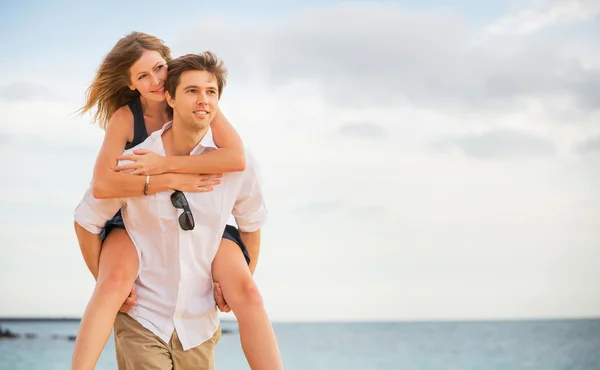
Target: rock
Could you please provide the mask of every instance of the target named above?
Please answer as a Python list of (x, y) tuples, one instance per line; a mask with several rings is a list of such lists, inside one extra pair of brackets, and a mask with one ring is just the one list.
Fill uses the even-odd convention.
[(76, 335), (57, 335), (55, 334), (51, 336), (52, 339), (57, 340), (62, 340), (75, 341), (76, 337)]
[(6, 330), (2, 330), (0, 326), (0, 339), (14, 339), (19, 337), (18, 334), (14, 333), (7, 329)]

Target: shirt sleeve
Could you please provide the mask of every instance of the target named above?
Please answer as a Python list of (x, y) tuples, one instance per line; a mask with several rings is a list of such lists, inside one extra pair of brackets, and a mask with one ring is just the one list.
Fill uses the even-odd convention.
[(94, 234), (99, 234), (104, 227), (106, 222), (114, 217), (117, 212), (124, 204), (121, 199), (96, 199), (92, 194), (90, 189), (88, 189), (83, 198), (75, 210), (74, 217), (77, 223), (86, 230)]
[(247, 164), (246, 169), (242, 175), (242, 182), (232, 213), (241, 232), (253, 232), (259, 229), (265, 224), (267, 217), (267, 211), (264, 200), (261, 180), (259, 170), (257, 165), (250, 153), (246, 152)]
[[(97, 199), (92, 195), (91, 188), (88, 188), (83, 198), (75, 210), (75, 220), (81, 227), (94, 234), (99, 234), (104, 227), (106, 222), (114, 217), (118, 210), (125, 206), (127, 198)], [(152, 135), (144, 141), (136, 146), (123, 152), (123, 154), (130, 154), (137, 149), (147, 149), (157, 151), (153, 147), (156, 141), (156, 136)], [(120, 160), (117, 165), (124, 165), (132, 161)], [(130, 170), (122, 172), (132, 172)]]

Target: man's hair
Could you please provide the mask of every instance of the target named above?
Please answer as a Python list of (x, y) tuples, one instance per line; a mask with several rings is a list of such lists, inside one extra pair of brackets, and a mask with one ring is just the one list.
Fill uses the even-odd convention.
[(209, 51), (198, 54), (188, 54), (174, 59), (168, 63), (168, 74), (165, 85), (165, 88), (171, 97), (175, 97), (176, 93), (176, 89), (180, 82), (180, 78), (183, 72), (190, 71), (206, 71), (213, 75), (217, 82), (218, 90), (218, 97), (220, 98), (224, 87), (226, 83), (227, 71), (222, 60), (218, 58), (215, 54)]

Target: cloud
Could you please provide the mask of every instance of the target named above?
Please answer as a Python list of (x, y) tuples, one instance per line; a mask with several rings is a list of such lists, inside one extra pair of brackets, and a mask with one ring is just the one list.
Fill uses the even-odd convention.
[(593, 138), (583, 141), (579, 143), (575, 146), (575, 151), (582, 154), (588, 154), (598, 152), (600, 152), (600, 135)]
[(68, 131), (56, 130), (63, 136), (51, 137), (41, 134), (25, 134), (5, 132), (0, 132), (0, 144), (4, 145), (0, 148), (7, 153), (20, 151), (27, 147), (31, 148), (29, 152), (47, 153), (47, 157), (59, 154), (63, 154), (76, 157), (82, 153), (88, 154), (90, 147), (89, 143), (85, 141), (76, 139), (82, 136), (75, 130)]
[[(186, 51), (197, 50), (197, 34), (216, 35), (206, 42), (206, 48), (215, 50), (236, 73), (237, 78), (250, 84), (259, 80), (267, 84), (269, 89), (282, 89), (295, 84), (304, 84), (313, 94), (321, 94), (328, 103), (340, 107), (362, 108), (407, 105), (438, 110), (505, 111), (519, 105), (521, 99), (527, 98), (551, 105), (547, 99), (568, 98), (576, 106), (587, 109), (600, 109), (600, 99), (591, 99), (589, 93), (600, 89), (600, 69), (585, 64), (571, 53), (565, 51), (569, 45), (562, 40), (549, 37), (545, 39), (523, 38), (507, 44), (493, 39), (482, 45), (474, 45), (473, 40), (479, 33), (470, 31), (466, 19), (450, 11), (435, 11), (423, 13), (407, 13), (397, 6), (387, 4), (353, 3), (314, 8), (279, 21), (266, 22), (259, 28), (237, 22), (201, 22), (200, 29), (189, 30), (177, 41), (175, 49)], [(244, 37), (244, 45), (239, 44), (240, 37)]]
[[(39, 203), (40, 209), (57, 209), (48, 205), (48, 201), (57, 202), (67, 202), (75, 206), (90, 182), (94, 161), (98, 150), (97, 146), (86, 145), (81, 139), (80, 131), (74, 130), (67, 132), (59, 130), (60, 136), (55, 138), (43, 135), (0, 133), (0, 157), (11, 158), (18, 156), (18, 160), (8, 160), (3, 167), (3, 175), (0, 184), (0, 203), (16, 200)], [(53, 179), (48, 186), (40, 189), (40, 179)], [(14, 218), (15, 213), (10, 211), (8, 205), (2, 204), (0, 208), (5, 210), (6, 214)], [(0, 218), (4, 215), (0, 211)], [(50, 216), (47, 220), (53, 220)]]
[(13, 82), (7, 85), (0, 86), (0, 100), (12, 101), (52, 100), (55, 100), (57, 97), (56, 93), (47, 87), (42, 85), (21, 81), (17, 82)]
[(526, 9), (516, 14), (502, 18), (487, 27), (487, 33), (492, 34), (526, 34), (535, 32), (545, 28), (561, 25), (587, 21), (596, 17), (600, 12), (600, 3), (596, 0), (567, 0), (563, 1), (546, 1), (531, 9)]
[(376, 139), (381, 139), (385, 137), (387, 132), (385, 128), (375, 123), (364, 122), (362, 123), (354, 123), (342, 125), (337, 132), (343, 136), (357, 137), (361, 138)]
[(14, 139), (14, 135), (13, 135), (9, 133), (0, 133), (0, 145), (2, 145), (2, 146), (10, 144)]
[(509, 129), (498, 129), (476, 134), (471, 134), (448, 140), (443, 140), (437, 143), (440, 147), (453, 146), (457, 147), (462, 150), (467, 157), (485, 159), (526, 159), (553, 156), (557, 154), (557, 149), (554, 143), (547, 139), (526, 132)]
[(299, 217), (304, 217), (311, 218), (337, 211), (341, 210), (343, 203), (339, 201), (321, 201), (319, 202), (313, 202), (295, 206), (291, 209), (291, 213)]
[(355, 223), (360, 224), (368, 220), (381, 221), (383, 217), (387, 214), (386, 208), (380, 205), (374, 204), (357, 203), (346, 200), (325, 200), (323, 201), (315, 201), (291, 205), (283, 208), (282, 212), (278, 212), (279, 222), (283, 222), (292, 225), (297, 225), (300, 221), (304, 227), (315, 226), (322, 226), (325, 224), (333, 225), (343, 220), (343, 224)]

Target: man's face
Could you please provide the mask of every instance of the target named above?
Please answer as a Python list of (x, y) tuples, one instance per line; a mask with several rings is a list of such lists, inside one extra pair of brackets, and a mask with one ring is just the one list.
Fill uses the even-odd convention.
[(178, 86), (175, 91), (175, 97), (172, 97), (167, 93), (168, 104), (174, 109), (173, 117), (186, 126), (192, 126), (202, 129), (207, 127), (212, 121), (218, 110), (218, 102), (219, 98), (217, 81), (211, 73), (204, 71), (186, 71), (181, 74)]

